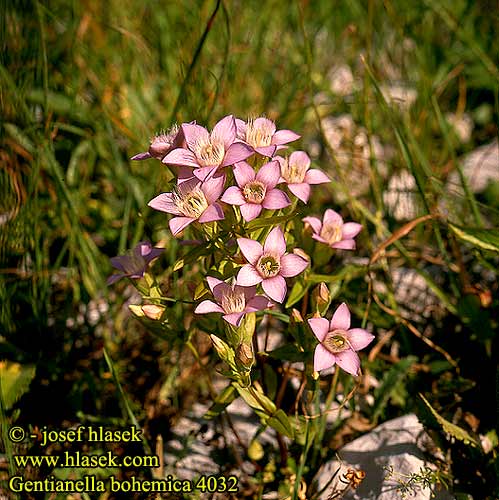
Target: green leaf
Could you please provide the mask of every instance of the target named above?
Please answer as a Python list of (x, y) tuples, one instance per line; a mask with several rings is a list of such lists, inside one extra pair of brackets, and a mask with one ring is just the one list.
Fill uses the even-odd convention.
[(5, 409), (8, 410), (28, 391), (29, 386), (35, 375), (36, 369), (36, 365), (23, 365), (18, 363), (7, 361), (2, 361), (0, 364), (0, 388), (2, 392), (2, 397)]
[(237, 395), (234, 386), (230, 384), (216, 397), (212, 405), (209, 409), (203, 417), (207, 419), (212, 419), (219, 415), (222, 412), (236, 399)]
[(268, 419), (267, 424), (272, 427), (277, 431), (287, 437), (293, 439), (294, 435), (294, 431), (288, 418), (284, 411), (282, 409), (278, 409), (273, 416)]
[(450, 229), (455, 233), (458, 238), (471, 244), (477, 247), (496, 252), (499, 252), (499, 230), (495, 229), (467, 228), (462, 227), (449, 223)]
[(301, 351), (293, 344), (287, 344), (279, 347), (268, 353), (271, 358), (293, 362), (304, 361), (305, 353)]
[(260, 218), (254, 221), (250, 222), (247, 226), (247, 231), (250, 232), (259, 229), (273, 226), (281, 224), (286, 222), (294, 218), (297, 214), (293, 212), (293, 213), (287, 215), (279, 216), (275, 216), (267, 218), (260, 219)]
[(412, 366), (418, 359), (414, 356), (408, 356), (392, 366), (388, 372), (384, 375), (382, 383), (376, 390), (374, 395), (375, 399), (375, 404), (373, 410), (373, 420), (376, 421), (379, 417), (387, 405), (391, 397), (396, 394), (398, 386), (404, 379)]
[(300, 300), (304, 296), (308, 289), (311, 283), (305, 283), (302, 279), (298, 279), (293, 286), (286, 303), (284, 307), (288, 308), (292, 306)]
[(461, 441), (465, 444), (469, 444), (473, 447), (480, 447), (479, 443), (467, 431), (456, 425), (450, 422), (443, 417), (435, 410), (421, 393), (419, 393), (420, 398), (421, 398), (432, 414), (443, 429), (445, 433)]
[(253, 439), (250, 444), (248, 448), (248, 457), (252, 460), (257, 461), (261, 459), (265, 456), (265, 453), (263, 447), (260, 442), (256, 439)]

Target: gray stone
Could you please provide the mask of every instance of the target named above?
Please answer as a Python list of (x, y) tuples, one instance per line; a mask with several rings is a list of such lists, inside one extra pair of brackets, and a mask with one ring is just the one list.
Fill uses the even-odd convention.
[[(333, 460), (323, 465), (316, 476), (318, 492), (324, 489), (319, 495), (318, 500), (326, 500), (344, 497), (339, 493), (347, 486), (345, 476), (349, 468), (365, 471), (365, 477), (356, 491), (350, 488), (344, 498), (368, 500), (398, 500), (403, 499), (400, 480), (407, 481), (411, 474), (419, 474), (427, 467), (434, 471), (437, 467), (425, 459), (424, 451), (431, 441), (414, 413), (385, 422), (367, 434), (353, 441), (341, 449), (338, 454), (341, 461)], [(406, 494), (406, 498), (449, 500), (453, 498), (446, 490), (432, 490), (416, 482)], [(334, 491), (340, 496), (332, 496)], [(388, 471), (393, 471), (388, 478)]]

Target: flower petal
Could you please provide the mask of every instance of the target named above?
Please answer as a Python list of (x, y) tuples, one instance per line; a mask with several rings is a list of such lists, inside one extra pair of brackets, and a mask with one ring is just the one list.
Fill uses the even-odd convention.
[(290, 205), (291, 203), (287, 195), (282, 191), (278, 189), (273, 189), (267, 192), (265, 197), (262, 202), (262, 206), (267, 209), (274, 209), (272, 210), (284, 208)]
[(266, 185), (267, 190), (273, 189), (277, 184), (279, 180), (280, 176), (280, 167), (278, 161), (271, 161), (262, 166), (256, 175), (256, 179)]
[(173, 202), (171, 193), (162, 193), (156, 197), (151, 200), (148, 204), (151, 208), (168, 213), (175, 215), (181, 215), (181, 213), (177, 207)]
[(356, 248), (356, 244), (354, 240), (352, 239), (348, 239), (332, 244), (331, 246), (332, 248), (349, 250), (353, 250)]
[(309, 156), (308, 155), (308, 154), (303, 151), (296, 151), (292, 153), (291, 154), (288, 161), (288, 163), (291, 165), (297, 164), (305, 166), (305, 169), (308, 170), (310, 166), (311, 161)]
[(327, 350), (322, 344), (318, 344), (315, 349), (314, 356), (314, 371), (318, 372), (325, 369), (332, 367), (336, 361), (336, 356)]
[(280, 130), (276, 132), (273, 136), (272, 140), (272, 144), (279, 145), (286, 144), (290, 142), (294, 141), (300, 138), (301, 136), (290, 130), (289, 130), (283, 129), (285, 130)]
[(211, 134), (211, 138), (217, 142), (223, 142), (226, 151), (236, 139), (236, 126), (234, 118), (232, 115), (228, 115), (220, 120), (213, 128)]
[(245, 312), (254, 312), (258, 311), (263, 310), (269, 307), (269, 300), (265, 297), (260, 295), (254, 297), (246, 303)]
[(236, 181), (239, 187), (243, 188), (247, 183), (255, 180), (256, 174), (252, 167), (246, 162), (242, 161), (235, 164), (233, 170)]
[(205, 195), (207, 202), (210, 204), (219, 199), (223, 191), (225, 182), (225, 175), (221, 174), (204, 181), (201, 185), (201, 189)]
[(319, 234), (322, 228), (322, 224), (321, 220), (316, 217), (309, 216), (304, 218), (303, 217), (302, 221), (309, 224), (312, 228), (314, 232), (314, 233)]
[(327, 209), (325, 212), (323, 219), (323, 224), (325, 225), (330, 223), (339, 224), (343, 224), (343, 220), (340, 214), (331, 209)]
[(173, 236), (175, 236), (179, 233), (187, 226), (195, 220), (194, 218), (188, 217), (173, 217), (169, 222), (169, 226)]
[(268, 146), (263, 146), (257, 147), (256, 146), (255, 151), (263, 156), (271, 158), (274, 154), (276, 150), (276, 146), (272, 145)]
[(360, 360), (358, 356), (355, 351), (349, 349), (335, 354), (336, 361), (338, 365), (344, 370), (349, 373), (355, 376), (358, 375), (360, 366)]
[(255, 265), (256, 263), (263, 253), (263, 249), (261, 244), (254, 240), (247, 238), (238, 238), (237, 241), (239, 247), (242, 253), (247, 260), (250, 264)]
[(139, 153), (130, 158), (130, 160), (138, 161), (145, 160), (153, 157), (152, 156), (149, 152), (142, 152), (144, 153)]
[(321, 171), (317, 169), (311, 169), (306, 172), (305, 176), (304, 181), (309, 184), (318, 184), (330, 182), (329, 178), (326, 174)]
[(277, 226), (269, 233), (264, 244), (264, 252), (268, 252), (282, 256), (286, 251), (286, 243), (281, 227)]
[(246, 132), (246, 128), (247, 128), (246, 122), (238, 118), (235, 118), (236, 129), (237, 137), (242, 140), (244, 140)]
[(182, 125), (182, 130), (188, 147), (191, 151), (195, 151), (197, 146), (200, 142), (207, 143), (209, 140), (209, 134), (207, 130), (203, 127), (196, 124), (186, 123)]
[(224, 310), (217, 304), (212, 301), (208, 300), (204, 300), (198, 305), (194, 311), (195, 314), (203, 314), (215, 312), (218, 313), (224, 313)]
[[(217, 286), (221, 284), (225, 284), (223, 281), (217, 278), (211, 276), (207, 276), (206, 279), (209, 287), (212, 293), (218, 302), (219, 298), (215, 293), (214, 291)], [(222, 291), (222, 290), (218, 290), (218, 292), (223, 292)], [(226, 284), (228, 288), (230, 286)], [(220, 295), (220, 293), (216, 294)]]
[(262, 205), (250, 203), (246, 203), (242, 205), (241, 204), (240, 209), (243, 219), (247, 222), (251, 222), (249, 221), (253, 220), (259, 216), (262, 210)]
[(237, 313), (232, 313), (223, 315), (223, 319), (229, 323), (235, 326), (239, 326), (243, 317), (245, 313), (244, 312), (241, 312)]
[(244, 143), (240, 142), (234, 142), (227, 150), (223, 161), (221, 165), (222, 167), (225, 166), (233, 165), (238, 162), (245, 160), (253, 154), (253, 149), (249, 146)]
[(283, 277), (279, 275), (266, 279), (262, 281), (262, 287), (265, 293), (272, 299), (279, 303), (282, 303), (286, 295), (287, 289), (286, 283)]
[(225, 192), (221, 198), (221, 201), (233, 205), (243, 205), (247, 202), (244, 197), (240, 188), (236, 186), (230, 186)]
[(108, 277), (106, 284), (109, 285), (113, 284), (120, 279), (126, 276), (127, 275), (122, 273), (120, 274), (114, 274)]
[(356, 351), (360, 350), (364, 348), (371, 343), (375, 336), (363, 329), (359, 328), (355, 328), (347, 331), (346, 336), (352, 348)]
[(309, 184), (305, 183), (298, 183), (294, 184), (288, 184), (288, 188), (290, 191), (292, 193), (299, 199), (305, 203), (307, 203), (310, 196), (310, 188)]
[(218, 169), (218, 166), (213, 167), (213, 166), (200, 167), (198, 166), (200, 168), (195, 168), (193, 171), (193, 175), (198, 179), (202, 181), (204, 181), (204, 180), (212, 177)]
[(307, 320), (314, 334), (319, 341), (322, 342), (326, 336), (329, 330), (329, 321), (325, 318), (320, 317), (316, 318), (312, 318)]
[(225, 216), (222, 207), (217, 203), (213, 203), (212, 205), (208, 206), (205, 210), (201, 215), (198, 220), (200, 223), (213, 222), (211, 221), (223, 220)]
[(362, 229), (362, 225), (357, 223), (352, 222), (348, 222), (342, 225), (342, 238), (345, 239), (351, 239), (355, 237)]
[(342, 303), (335, 311), (331, 320), (330, 327), (331, 331), (337, 330), (341, 330), (345, 331), (349, 330), (351, 321), (351, 317), (350, 312), (346, 304), (347, 303)]
[(291, 277), (295, 276), (299, 274), (305, 270), (309, 263), (304, 259), (294, 254), (289, 253), (282, 256), (280, 262), (281, 266), (280, 273), (283, 277)]
[(170, 165), (174, 165), (187, 166), (196, 168), (199, 167), (195, 156), (192, 152), (187, 149), (181, 148), (177, 148), (170, 152), (163, 158), (162, 163)]
[(179, 166), (177, 172), (177, 184), (181, 184), (184, 182), (189, 181), (194, 179), (195, 177), (193, 173), (193, 169), (191, 167), (183, 166)]
[(236, 281), (238, 286), (253, 286), (261, 282), (262, 282), (262, 278), (255, 268), (250, 264), (245, 264), (247, 265), (242, 266), (238, 273)]

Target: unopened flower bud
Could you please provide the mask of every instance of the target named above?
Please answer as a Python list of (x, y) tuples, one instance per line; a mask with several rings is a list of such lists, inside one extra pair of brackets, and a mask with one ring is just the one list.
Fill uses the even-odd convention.
[(210, 335), (213, 345), (219, 356), (222, 360), (226, 362), (230, 365), (233, 365), (234, 361), (234, 354), (232, 350), (223, 340), (218, 337), (214, 335)]
[(160, 306), (152, 304), (146, 304), (141, 307), (142, 310), (147, 318), (151, 319), (156, 321), (160, 319), (163, 314), (165, 310), (165, 307)]
[(328, 305), (330, 301), (330, 293), (329, 289), (325, 283), (321, 282), (312, 292), (312, 301), (314, 302), (317, 309), (321, 310), (323, 307)]
[(242, 343), (238, 346), (236, 355), (238, 360), (244, 367), (249, 368), (252, 366), (254, 360), (253, 351), (251, 345)]
[(304, 321), (302, 316), (300, 312), (297, 309), (293, 308), (291, 313), (291, 317), (294, 322), (296, 323), (300, 323)]

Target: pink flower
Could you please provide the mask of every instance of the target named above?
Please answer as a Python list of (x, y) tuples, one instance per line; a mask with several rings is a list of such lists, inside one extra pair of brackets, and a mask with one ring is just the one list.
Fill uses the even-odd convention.
[(232, 205), (238, 205), (245, 221), (251, 221), (260, 215), (262, 208), (271, 209), (279, 209), (290, 205), (290, 201), (287, 195), (279, 189), (275, 189), (280, 175), (279, 166), (277, 162), (273, 161), (262, 166), (257, 174), (247, 162), (238, 162), (233, 169), (236, 181), (239, 186), (232, 186), (227, 189), (220, 200)]
[(244, 287), (236, 285), (232, 286), (216, 278), (208, 276), (207, 281), (210, 288), (216, 301), (205, 300), (198, 305), (194, 312), (197, 314), (204, 314), (213, 312), (222, 313), (225, 321), (235, 326), (239, 326), (243, 317), (247, 313), (254, 312), (268, 308), (271, 304), (265, 296), (256, 295), (256, 286)]
[(312, 238), (328, 245), (332, 248), (352, 250), (356, 247), (355, 242), (353, 238), (361, 231), (363, 225), (352, 222), (344, 223), (342, 218), (338, 213), (331, 209), (327, 209), (325, 213), (322, 221), (315, 217), (305, 217), (302, 220), (310, 225), (313, 230)]
[(150, 242), (139, 242), (135, 247), (133, 251), (130, 255), (125, 255), (114, 257), (110, 259), (112, 266), (122, 272), (120, 273), (111, 275), (107, 280), (107, 284), (109, 285), (124, 277), (135, 278), (142, 278), (150, 262), (161, 254), (165, 250), (162, 248), (153, 248)]
[(213, 175), (218, 168), (224, 167), (246, 159), (253, 154), (251, 148), (236, 139), (236, 127), (234, 117), (230, 114), (219, 121), (210, 134), (204, 127), (191, 123), (182, 125), (182, 129), (185, 139), (187, 148), (181, 147), (169, 152), (162, 160), (164, 164), (192, 167), (197, 178), (203, 180), (209, 175)]
[(290, 130), (281, 130), (277, 131), (275, 123), (271, 120), (263, 117), (249, 120), (246, 122), (236, 118), (237, 133), (237, 137), (253, 148), (257, 152), (264, 156), (272, 157), (277, 149), (284, 144), (297, 140), (301, 136)]
[(134, 155), (130, 160), (143, 160), (151, 158), (155, 158), (161, 160), (173, 149), (183, 147), (184, 141), (184, 135), (181, 128), (180, 128), (175, 124), (168, 130), (157, 135), (151, 140), (148, 152), (145, 152)]
[(295, 276), (302, 272), (308, 265), (308, 261), (295, 254), (286, 254), (286, 243), (282, 230), (276, 226), (268, 235), (263, 246), (258, 242), (247, 238), (238, 238), (237, 242), (242, 253), (249, 263), (242, 266), (237, 275), (237, 284), (243, 286), (253, 286), (261, 282), (264, 291), (270, 298), (280, 303), (284, 300), (287, 290), (285, 278)]
[(281, 171), (281, 177), (280, 182), (286, 182), (290, 191), (298, 198), (305, 203), (307, 203), (310, 195), (310, 185), (329, 182), (330, 180), (324, 173), (317, 169), (310, 169), (310, 158), (304, 151), (295, 151), (287, 159), (277, 156), (273, 158), (279, 162)]
[(363, 349), (374, 339), (374, 336), (365, 330), (358, 328), (350, 329), (351, 318), (349, 310), (346, 304), (342, 303), (336, 310), (330, 322), (325, 318), (312, 318), (308, 320), (310, 327), (320, 343), (316, 347), (314, 355), (314, 371), (318, 372), (327, 368), (332, 367), (335, 363), (347, 372), (355, 376), (359, 373), (360, 361), (356, 351)]
[(181, 232), (184, 228), (196, 220), (202, 223), (224, 219), (224, 214), (220, 205), (217, 201), (222, 193), (225, 180), (225, 176), (218, 176), (210, 179), (202, 183), (196, 179), (188, 180), (180, 184), (171, 193), (162, 193), (149, 202), (149, 206), (157, 210), (172, 214), (178, 216), (170, 219), (169, 226), (174, 236)]

